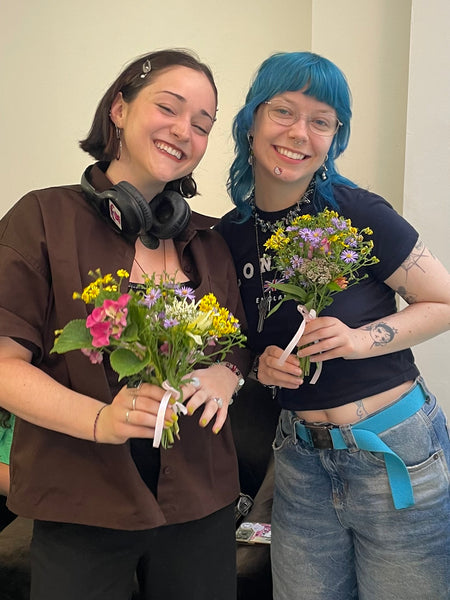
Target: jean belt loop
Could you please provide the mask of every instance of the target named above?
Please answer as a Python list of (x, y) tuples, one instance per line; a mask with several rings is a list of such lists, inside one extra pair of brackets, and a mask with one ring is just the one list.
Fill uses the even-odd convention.
[(352, 425), (342, 425), (338, 426), (347, 449), (351, 452), (356, 452), (359, 448), (352, 430)]
[(416, 380), (417, 385), (420, 386), (425, 396), (426, 397), (425, 402), (429, 403), (430, 401), (431, 393), (426, 384), (423, 377), (419, 375)]

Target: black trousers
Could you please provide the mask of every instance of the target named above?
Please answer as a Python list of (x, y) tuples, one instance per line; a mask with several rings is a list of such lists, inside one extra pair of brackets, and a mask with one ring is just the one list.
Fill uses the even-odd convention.
[[(236, 600), (236, 557), (234, 504), (200, 520), (142, 531), (124, 531), (77, 525), (39, 521), (35, 522), (31, 547), (32, 584), (30, 600), (128, 600), (133, 597), (141, 600)], [(133, 596), (136, 578), (140, 592)]]

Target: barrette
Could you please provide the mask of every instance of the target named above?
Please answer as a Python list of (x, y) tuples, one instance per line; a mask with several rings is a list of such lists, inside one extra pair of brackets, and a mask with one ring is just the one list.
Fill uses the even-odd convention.
[(142, 73), (140, 76), (140, 78), (144, 79), (146, 76), (151, 70), (151, 61), (148, 59), (143, 63), (142, 68)]

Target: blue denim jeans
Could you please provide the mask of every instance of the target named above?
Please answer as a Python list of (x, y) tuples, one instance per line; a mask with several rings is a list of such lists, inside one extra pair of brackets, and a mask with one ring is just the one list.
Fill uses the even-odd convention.
[(394, 508), (384, 462), (383, 455), (357, 449), (345, 450), (318, 450), (297, 438), (295, 430), (297, 416), (290, 411), (282, 410), (274, 444), (275, 464), (275, 486), (272, 521), (272, 564), (275, 600), (449, 600), (450, 596), (450, 441), (445, 416), (432, 395), (428, 393), (427, 401), (416, 414), (378, 436), (403, 459), (408, 469), (413, 487), (415, 503), (413, 507), (400, 510)]

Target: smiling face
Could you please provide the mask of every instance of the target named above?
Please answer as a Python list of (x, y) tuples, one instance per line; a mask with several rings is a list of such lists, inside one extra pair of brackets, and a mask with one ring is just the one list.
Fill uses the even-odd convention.
[[(333, 135), (325, 136), (312, 132), (308, 123), (311, 119), (318, 120), (323, 118), (336, 120), (336, 111), (328, 105), (302, 93), (302, 91), (285, 92), (270, 99), (270, 104), (261, 104), (256, 112), (252, 129), (250, 133), (253, 137), (254, 169), (256, 190), (283, 182), (292, 186), (298, 195), (303, 194), (316, 171), (320, 168), (324, 161), (333, 140)], [(294, 113), (301, 118), (291, 125), (285, 125), (274, 121), (269, 116), (269, 111), (275, 108), (281, 115)]]
[(168, 68), (158, 73), (150, 84), (142, 89), (134, 100), (128, 103), (124, 101), (120, 93), (111, 106), (111, 119), (121, 131), (122, 149), (120, 160), (113, 160), (108, 169), (108, 175), (115, 183), (121, 180), (125, 180), (131, 183), (150, 199), (164, 188), (165, 184), (191, 173), (198, 164), (206, 151), (209, 133), (212, 127), (216, 108), (216, 98), (212, 87), (205, 74), (183, 66), (177, 66)]

